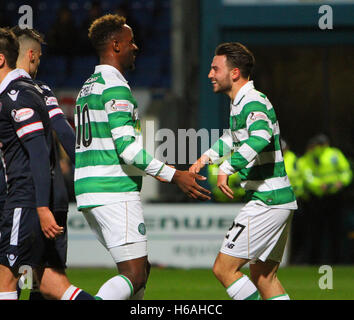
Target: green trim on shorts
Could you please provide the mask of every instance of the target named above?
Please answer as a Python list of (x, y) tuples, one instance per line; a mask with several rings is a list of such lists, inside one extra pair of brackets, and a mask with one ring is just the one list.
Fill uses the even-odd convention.
[(134, 293), (134, 289), (131, 282), (128, 278), (123, 275), (118, 275), (121, 277), (128, 283), (131, 293), (130, 297), (131, 296), (132, 297)]
[(279, 297), (286, 296), (287, 296), (289, 295), (285, 293), (285, 294), (278, 295), (270, 298), (268, 299), (265, 300), (273, 300)]

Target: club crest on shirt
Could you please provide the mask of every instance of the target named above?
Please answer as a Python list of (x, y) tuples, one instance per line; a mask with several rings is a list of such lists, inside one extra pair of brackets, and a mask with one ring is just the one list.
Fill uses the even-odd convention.
[(15, 122), (21, 122), (30, 119), (34, 114), (34, 113), (33, 109), (27, 108), (23, 108), (18, 110), (15, 109), (11, 111), (11, 115), (13, 118)]
[(140, 223), (138, 227), (138, 230), (140, 234), (145, 235), (146, 233), (146, 228), (144, 223)]

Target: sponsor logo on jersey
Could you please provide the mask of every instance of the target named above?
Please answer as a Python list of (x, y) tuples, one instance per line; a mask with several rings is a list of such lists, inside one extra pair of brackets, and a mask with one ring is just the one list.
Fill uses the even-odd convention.
[(21, 108), (23, 109), (15, 110), (15, 109), (11, 111), (11, 115), (16, 122), (21, 122), (30, 119), (34, 114), (34, 113), (33, 109), (27, 108)]
[(254, 121), (259, 120), (265, 120), (267, 121), (268, 119), (266, 115), (264, 113), (260, 112), (252, 112), (251, 115), (250, 119)]
[(45, 100), (47, 106), (54, 105), (58, 105), (58, 101), (56, 97), (47, 97), (46, 95)]
[(98, 77), (89, 78), (85, 83), (85, 84), (89, 84), (94, 82), (98, 80), (99, 77), (97, 76)]
[(18, 96), (19, 91), (14, 90), (10, 90), (12, 91), (8, 92), (8, 96), (12, 99), (10, 100), (16, 101)]
[(94, 86), (94, 83), (90, 84), (84, 84), (84, 85), (80, 91), (78, 97), (79, 98), (85, 97), (91, 94), (92, 90)]
[(110, 107), (112, 111), (118, 111), (129, 112), (129, 104), (126, 102), (122, 102), (118, 100), (113, 99), (112, 98)]

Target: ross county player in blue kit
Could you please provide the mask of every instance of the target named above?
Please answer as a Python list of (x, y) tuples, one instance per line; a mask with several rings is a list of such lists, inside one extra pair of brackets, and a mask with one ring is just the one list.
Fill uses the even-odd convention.
[[(4, 169), (2, 159), (2, 154), (0, 150), (0, 218), (1, 216), (1, 215), (5, 201), (7, 192), (7, 188), (6, 183)], [(0, 141), (0, 149), (1, 147), (2, 143)]]
[[(17, 269), (22, 265), (30, 265), (35, 271), (41, 292), (48, 298), (68, 300), (79, 299), (94, 300), (92, 296), (70, 284), (65, 273), (66, 251), (67, 244), (65, 203), (61, 205), (60, 192), (53, 192), (53, 187), (60, 177), (56, 171), (56, 157), (52, 133), (54, 117), (62, 113), (55, 107), (48, 111), (48, 105), (45, 101), (43, 88), (33, 82), (27, 72), (22, 69), (15, 69), (19, 48), (19, 44), (15, 34), (8, 29), (0, 29), (0, 133), (8, 187), (6, 200), (0, 220), (0, 299), (17, 299), (16, 284), (20, 276)], [(35, 56), (39, 65), (40, 51), (32, 50), (31, 56)], [(32, 58), (30, 66), (34, 63)]]
[[(37, 74), (38, 68), (40, 63), (41, 51), (41, 44), (45, 42), (39, 32), (33, 29), (22, 29), (17, 26), (11, 29), (19, 41), (19, 55), (17, 61), (17, 68), (25, 70), (34, 81), (38, 90), (42, 95), (45, 101), (51, 122), (53, 128), (57, 138), (54, 139), (54, 147), (55, 163), (53, 171), (53, 181), (52, 188), (55, 188), (55, 194), (52, 205), (53, 212), (61, 221), (62, 225), (66, 226), (67, 213), (69, 201), (63, 175), (60, 166), (58, 138), (61, 144), (74, 165), (75, 149), (75, 133), (72, 127), (67, 121), (62, 109), (59, 107), (57, 99), (49, 87), (44, 83), (35, 79)], [(61, 247), (62, 260), (66, 262), (67, 240), (66, 227), (63, 233), (57, 241), (57, 245)], [(30, 300), (44, 299), (34, 283), (35, 288), (30, 292)], [(51, 275), (51, 269), (47, 267), (43, 276), (46, 277)]]

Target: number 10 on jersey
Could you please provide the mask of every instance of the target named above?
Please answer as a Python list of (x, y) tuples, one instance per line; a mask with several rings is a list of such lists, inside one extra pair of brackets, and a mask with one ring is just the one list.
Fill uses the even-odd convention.
[(89, 113), (89, 109), (87, 104), (86, 104), (81, 108), (80, 104), (76, 106), (76, 122), (77, 120), (76, 127), (76, 149), (79, 149), (82, 145), (85, 147), (89, 147), (92, 142), (92, 132)]

